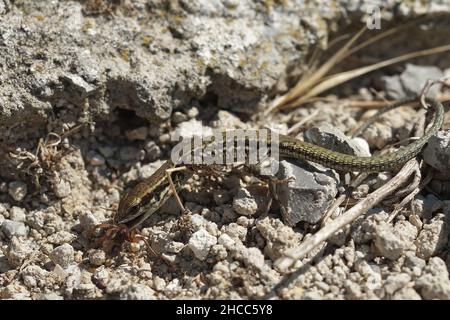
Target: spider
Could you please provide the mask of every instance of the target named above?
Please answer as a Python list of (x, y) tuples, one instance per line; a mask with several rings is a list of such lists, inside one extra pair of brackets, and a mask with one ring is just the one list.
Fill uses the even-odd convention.
[(147, 239), (135, 228), (131, 228), (124, 224), (105, 223), (101, 223), (101, 224), (94, 226), (90, 233), (91, 234), (95, 233), (98, 230), (105, 230), (103, 235), (99, 238), (96, 244), (102, 246), (104, 251), (109, 253), (113, 251), (116, 247), (120, 245), (120, 250), (123, 250), (126, 243), (137, 243), (142, 240), (153, 255), (158, 255), (155, 251), (150, 245)]

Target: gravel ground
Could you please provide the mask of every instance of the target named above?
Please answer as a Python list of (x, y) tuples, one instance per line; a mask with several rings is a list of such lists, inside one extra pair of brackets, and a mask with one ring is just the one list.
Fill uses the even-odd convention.
[[(91, 228), (112, 218), (121, 195), (140, 179), (150, 176), (170, 154), (172, 135), (177, 128), (182, 135), (221, 128), (253, 128), (252, 116), (262, 111), (276, 94), (283, 93), (306, 67), (306, 55), (313, 47), (326, 48), (334, 31), (352, 29), (363, 19), (368, 1), (331, 1), (327, 4), (298, 1), (164, 1), (122, 0), (113, 3), (99, 0), (77, 1), (0, 1), (0, 299), (262, 299), (450, 299), (448, 220), (450, 214), (449, 157), (449, 120), (425, 150), (424, 160), (440, 174), (391, 222), (386, 222), (393, 207), (388, 202), (376, 207), (297, 263), (300, 268), (293, 274), (282, 274), (272, 264), (288, 248), (294, 248), (316, 231), (327, 208), (342, 189), (344, 177), (328, 169), (295, 162), (281, 162), (280, 178), (293, 173), (298, 180), (280, 189), (279, 200), (288, 210), (283, 212), (276, 202), (267, 214), (267, 187), (236, 171), (213, 180), (194, 175), (179, 193), (191, 213), (183, 215), (173, 198), (145, 222), (141, 231), (158, 255), (151, 255), (143, 241), (106, 251)], [(345, 107), (342, 96), (364, 101), (377, 98), (371, 88), (394, 99), (419, 91), (425, 79), (449, 74), (449, 57), (435, 56), (374, 73), (338, 88), (321, 100), (286, 115), (277, 115), (266, 124), (283, 132), (308, 116), (314, 115), (304, 128), (316, 127), (298, 135), (306, 140), (331, 145), (356, 154), (364, 154), (411, 136), (418, 113), (407, 108), (389, 115), (366, 131), (360, 140), (344, 136), (372, 111)], [(354, 59), (361, 63), (394, 55), (400, 49), (419, 50), (448, 42), (449, 4), (414, 5), (396, 1), (382, 1), (385, 21), (406, 21), (423, 13), (432, 18), (442, 14), (441, 23), (431, 24), (434, 38), (423, 27), (414, 34), (416, 41), (410, 41), (410, 35), (401, 35), (395, 44), (379, 45), (368, 57), (363, 54)], [(379, 173), (351, 192), (360, 199), (392, 177), (389, 173)], [(344, 211), (341, 207), (329, 219), (334, 219)]]

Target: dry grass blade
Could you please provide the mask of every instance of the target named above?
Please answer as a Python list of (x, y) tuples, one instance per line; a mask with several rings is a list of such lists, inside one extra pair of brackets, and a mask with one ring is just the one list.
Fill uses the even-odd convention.
[(298, 98), (294, 101), (286, 104), (279, 109), (288, 109), (299, 106), (311, 98), (318, 95), (323, 92), (343, 83), (372, 71), (404, 61), (414, 58), (450, 51), (450, 44), (423, 50), (421, 50), (406, 54), (377, 63), (367, 66), (343, 72), (331, 76), (313, 88), (306, 94)]
[(347, 56), (347, 52), (351, 49), (350, 48), (359, 37), (363, 34), (366, 29), (365, 25), (360, 31), (356, 34), (340, 49), (325, 63), (317, 70), (313, 73), (306, 79), (299, 82), (286, 94), (280, 97), (273, 102), (271, 106), (267, 109), (266, 114), (270, 113), (274, 110), (300, 96), (312, 87), (317, 83), (338, 63)]

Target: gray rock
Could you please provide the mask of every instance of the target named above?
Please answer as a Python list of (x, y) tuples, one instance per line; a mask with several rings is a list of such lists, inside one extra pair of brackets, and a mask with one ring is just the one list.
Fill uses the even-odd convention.
[(362, 147), (361, 143), (356, 143), (346, 136), (343, 132), (332, 126), (328, 124), (324, 124), (319, 127), (314, 127), (308, 130), (304, 133), (304, 137), (305, 141), (334, 151), (342, 153), (351, 155), (366, 156), (370, 156), (370, 152), (368, 153), (367, 147)]
[(148, 128), (144, 126), (143, 127), (139, 127), (131, 130), (126, 131), (125, 134), (128, 140), (132, 141), (135, 140), (142, 140), (142, 141), (147, 139), (148, 132)]
[(294, 162), (280, 161), (280, 169), (277, 174), (277, 179), (288, 179), (295, 176), (295, 181), (288, 183), (277, 184), (277, 194), (280, 204), (283, 208), (281, 212), (285, 223), (292, 226), (301, 221), (314, 224), (318, 222), (331, 204), (337, 193), (336, 180), (328, 175), (316, 172), (311, 172), (297, 165)]
[(66, 73), (60, 79), (65, 85), (68, 96), (68, 100), (76, 104), (81, 104), (89, 95), (93, 94), (96, 89), (96, 87), (90, 84), (83, 79), (80, 75), (76, 74)]
[(432, 257), (429, 261), (427, 266), (424, 268), (422, 276), (417, 279), (415, 288), (421, 295), (425, 299), (443, 299), (447, 300), (450, 299), (450, 281), (448, 271), (444, 261), (437, 257)]
[(443, 215), (437, 215), (428, 224), (424, 224), (422, 229), (419, 234), (415, 243), (417, 247), (416, 251), (416, 255), (421, 258), (426, 260), (439, 253), (444, 249), (448, 242), (449, 230)]
[(17, 222), (25, 222), (26, 218), (26, 211), (22, 208), (15, 206), (13, 206), (10, 210), (10, 219)]
[(179, 253), (185, 246), (185, 244), (180, 242), (175, 241), (171, 238), (169, 234), (164, 232), (158, 232), (152, 236), (152, 240), (151, 244), (154, 249), (158, 252), (163, 253)]
[(391, 296), (397, 291), (403, 288), (408, 285), (411, 281), (411, 276), (405, 273), (397, 273), (399, 274), (395, 274), (388, 276), (383, 285), (384, 289), (387, 294)]
[(180, 123), (188, 120), (188, 116), (185, 114), (181, 112), (177, 111), (175, 111), (172, 116), (172, 120), (174, 124), (178, 124)]
[(240, 249), (238, 249), (234, 255), (234, 258), (243, 262), (246, 266), (253, 267), (259, 269), (261, 269), (264, 265), (264, 256), (261, 251), (257, 248), (253, 247), (251, 248), (247, 248), (241, 245)]
[(27, 234), (28, 230), (24, 223), (10, 220), (6, 220), (5, 219), (1, 225), (1, 230), (4, 236), (10, 239), (15, 236), (19, 237), (28, 235)]
[(69, 243), (76, 240), (77, 236), (74, 234), (64, 230), (62, 230), (54, 233), (50, 235), (47, 239), (48, 242), (55, 245), (61, 245), (65, 243)]
[[(400, 99), (420, 94), (427, 80), (435, 80), (443, 78), (443, 72), (438, 68), (434, 66), (420, 66), (412, 64), (406, 64), (405, 70), (399, 75), (389, 76), (385, 76), (381, 78), (382, 85), (389, 98), (396, 99)], [(432, 97), (440, 90), (440, 86), (436, 85), (431, 88), (428, 95)]]
[(71, 193), (71, 187), (70, 182), (63, 179), (60, 179), (57, 183), (53, 184), (53, 190), (55, 194), (57, 197), (62, 199), (68, 197)]
[(73, 247), (69, 244), (65, 243), (57, 247), (51, 252), (50, 257), (52, 261), (56, 264), (60, 265), (62, 268), (66, 268), (71, 265), (74, 261), (74, 251)]
[(415, 288), (405, 287), (395, 292), (392, 297), (393, 300), (421, 300), (421, 296), (413, 289)]
[(150, 161), (154, 161), (160, 158), (161, 154), (161, 151), (158, 145), (153, 141), (148, 141), (144, 146), (144, 148), (146, 152), (146, 160)]
[(222, 232), (229, 235), (230, 237), (234, 239), (238, 239), (241, 241), (245, 241), (247, 234), (248, 230), (247, 228), (237, 224), (238, 223), (231, 223), (227, 225), (224, 225), (221, 229)]
[(395, 260), (399, 258), (403, 253), (411, 247), (411, 242), (401, 237), (391, 225), (387, 223), (381, 223), (375, 227), (375, 231), (374, 244), (380, 255), (381, 255), (391, 260)]
[(254, 197), (253, 198), (249, 191), (244, 188), (241, 188), (236, 195), (233, 200), (233, 206), (232, 204), (233, 210), (237, 213), (241, 215), (250, 216), (256, 213), (258, 208), (258, 205)]
[[(91, 150), (86, 154), (87, 159), (92, 166), (103, 166), (105, 163), (106, 162), (104, 157), (100, 154), (96, 152)], [(102, 150), (106, 153), (104, 154), (108, 154), (112, 155), (113, 152), (113, 150), (111, 154), (106, 147), (102, 147), (98, 149), (101, 150)], [(101, 151), (100, 151), (101, 153), (103, 152)]]
[(29, 242), (23, 241), (16, 237), (13, 237), (6, 250), (5, 255), (9, 263), (12, 267), (16, 267), (21, 266), (24, 260), (29, 257), (33, 250)]
[(9, 190), (8, 190), (10, 195), (15, 201), (19, 201), (23, 200), (27, 193), (27, 186), (25, 182), (19, 181), (13, 181), (9, 183)]
[(286, 226), (280, 219), (276, 219), (267, 217), (256, 222), (256, 227), (259, 232), (264, 240), (265, 247), (264, 248), (264, 253), (274, 261), (282, 256), (284, 252), (289, 249), (297, 246), (301, 241), (303, 236), (301, 232), (297, 232), (293, 230), (293, 228)]
[(131, 146), (123, 146), (125, 147), (121, 147), (119, 151), (119, 156), (122, 161), (138, 161), (141, 156), (140, 151), (138, 148)]
[(120, 299), (123, 300), (146, 300), (155, 299), (154, 292), (150, 287), (144, 284), (132, 284), (128, 286), (124, 290), (120, 292)]
[(450, 178), (450, 173), (448, 169), (450, 166), (450, 129), (445, 131), (440, 131), (435, 135), (430, 138), (423, 152), (424, 161), (431, 166), (439, 171), (440, 171), (440, 178)]
[[(400, 76), (400, 80), (402, 84), (404, 91), (407, 96), (412, 96), (421, 94), (424, 86), (428, 80), (437, 80), (443, 78), (444, 74), (438, 67), (432, 66), (421, 66), (408, 63)], [(433, 97), (439, 92), (441, 86), (438, 84), (432, 87), (431, 87), (428, 93), (428, 96)]]
[[(111, 146), (99, 146), (98, 149), (102, 156), (106, 158), (110, 158), (114, 155), (116, 148), (115, 148)], [(96, 162), (98, 161), (96, 160), (95, 160)]]
[(32, 265), (26, 267), (22, 270), (20, 274), (22, 278), (24, 284), (29, 288), (41, 287), (45, 286), (47, 278), (49, 274), (49, 272), (45, 270), (38, 266)]
[(35, 299), (40, 300), (64, 300), (64, 297), (53, 292), (52, 293), (40, 294), (37, 295)]
[(381, 82), (381, 86), (383, 87), (385, 92), (386, 92), (387, 96), (393, 99), (401, 99), (407, 96), (404, 89), (400, 79), (400, 75), (394, 75), (392, 76), (382, 76), (380, 80)]
[(89, 261), (92, 265), (96, 266), (100, 266), (104, 263), (106, 258), (105, 253), (103, 250), (93, 249), (94, 250), (90, 250), (88, 255)]

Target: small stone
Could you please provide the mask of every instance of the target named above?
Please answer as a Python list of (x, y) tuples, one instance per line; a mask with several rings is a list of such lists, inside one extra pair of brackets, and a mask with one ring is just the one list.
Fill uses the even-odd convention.
[[(347, 137), (343, 132), (332, 126), (328, 124), (324, 124), (319, 127), (314, 127), (307, 130), (304, 134), (305, 141), (338, 152), (351, 155), (366, 156), (370, 156), (370, 152), (366, 154), (369, 149), (366, 141), (366, 146), (364, 146), (359, 139), (357, 144)], [(358, 138), (362, 140), (362, 138)]]
[(387, 294), (392, 295), (398, 290), (406, 286), (411, 280), (411, 276), (405, 273), (400, 273), (388, 276), (383, 286)]
[(220, 110), (217, 114), (217, 120), (212, 121), (212, 126), (215, 128), (225, 129), (240, 128), (244, 128), (245, 126), (243, 122), (236, 116), (229, 112), (224, 110)]
[(395, 260), (397, 259), (409, 248), (410, 244), (399, 236), (395, 230), (387, 223), (381, 223), (375, 227), (375, 237), (374, 242), (375, 246), (380, 254), (385, 257), (391, 260)]
[(429, 139), (427, 144), (423, 152), (423, 157), (425, 162), (442, 173), (442, 178), (449, 178), (450, 174), (448, 169), (450, 166), (450, 129), (445, 131), (440, 131)]
[(386, 93), (388, 97), (395, 99), (401, 99), (406, 97), (406, 94), (401, 83), (399, 75), (395, 75), (391, 76), (382, 76), (380, 79), (381, 85)]
[(53, 292), (52, 293), (42, 294), (42, 293), (37, 295), (36, 298), (38, 300), (64, 300), (64, 297)]
[(26, 218), (26, 213), (24, 209), (16, 206), (13, 206), (10, 210), (10, 219), (17, 222), (25, 222)]
[(107, 158), (111, 158), (114, 154), (116, 149), (110, 146), (102, 146), (98, 148), (99, 151), (103, 157)]
[(123, 300), (146, 300), (155, 299), (154, 292), (149, 286), (142, 284), (135, 283), (126, 287), (126, 289), (120, 292), (120, 299)]
[(246, 249), (245, 250), (240, 252), (236, 257), (236, 259), (238, 259), (242, 261), (246, 266), (253, 267), (260, 269), (264, 266), (264, 256), (261, 251), (257, 248), (253, 247), (249, 248), (241, 247)]
[(288, 226), (293, 226), (299, 222), (307, 222), (315, 225), (322, 217), (334, 199), (337, 193), (337, 182), (331, 170), (327, 170), (327, 174), (311, 171), (294, 163), (283, 160), (279, 163), (280, 167), (277, 174), (277, 179), (286, 180), (293, 177), (296, 179), (291, 182), (278, 184), (276, 190), (280, 204), (285, 209), (281, 211), (283, 219)]
[(429, 261), (427, 266), (423, 270), (423, 274), (416, 281), (416, 288), (421, 295), (425, 299), (439, 299), (446, 300), (450, 299), (450, 283), (448, 271), (446, 265), (444, 261), (438, 257), (432, 257)]
[(224, 233), (219, 236), (218, 241), (219, 244), (224, 246), (226, 249), (230, 250), (233, 248), (234, 248), (236, 242), (228, 234)]
[(187, 116), (192, 119), (193, 118), (197, 117), (199, 115), (199, 111), (197, 107), (193, 106), (195, 107), (191, 107), (187, 112)]
[(375, 146), (380, 149), (386, 146), (393, 138), (393, 134), (391, 125), (384, 123), (378, 123), (376, 122), (364, 131), (362, 135), (367, 142), (371, 145)]
[(154, 288), (155, 290), (159, 291), (163, 291), (165, 289), (166, 285), (166, 281), (162, 278), (158, 276), (155, 276), (153, 280)]
[(264, 253), (274, 261), (282, 256), (284, 252), (298, 245), (302, 239), (303, 235), (299, 232), (294, 232), (293, 228), (287, 226), (279, 219), (270, 218), (266, 217), (256, 223), (256, 227), (264, 241)]
[(406, 288), (403, 288), (394, 293), (392, 297), (393, 300), (421, 300), (421, 298), (419, 294), (412, 288), (408, 287), (404, 287)]
[(162, 231), (153, 235), (152, 238), (151, 246), (157, 251), (163, 253), (178, 253), (185, 247), (184, 243), (173, 241), (172, 237), (167, 233)]
[(256, 201), (254, 197), (253, 198), (247, 189), (241, 188), (236, 195), (233, 200), (233, 210), (235, 210), (237, 214), (248, 216), (255, 214), (257, 212), (258, 206)]
[(110, 278), (110, 273), (109, 275), (108, 269), (103, 266), (97, 267), (93, 275), (93, 282), (98, 284), (103, 287), (106, 287), (106, 285), (108, 282)]
[(217, 243), (217, 238), (211, 235), (204, 229), (200, 229), (192, 235), (188, 242), (188, 246), (199, 260), (205, 260), (209, 252), (211, 247)]
[(422, 270), (426, 265), (426, 261), (416, 256), (414, 252), (406, 252), (405, 254), (405, 258), (403, 264), (403, 266), (410, 269), (417, 268), (420, 270)]
[(172, 114), (172, 120), (174, 124), (178, 124), (180, 123), (188, 120), (188, 116), (181, 112), (177, 111)]
[[(439, 79), (443, 77), (443, 72), (438, 68), (434, 66), (422, 66), (411, 64), (406, 64), (405, 70), (399, 75), (381, 77), (382, 85), (389, 98), (396, 99), (402, 99), (411, 96), (418, 96), (421, 92), (425, 84), (428, 79)], [(429, 96), (434, 96), (439, 90), (439, 86), (437, 85), (430, 88)]]
[[(197, 119), (193, 119), (181, 123), (177, 126), (174, 137), (176, 136), (180, 137), (187, 138), (195, 136), (212, 136), (213, 132), (212, 128), (203, 125), (202, 121), (196, 120)], [(178, 141), (178, 139), (174, 139), (171, 141)]]
[(386, 172), (382, 172), (377, 174), (376, 183), (373, 185), (374, 189), (377, 189), (384, 185), (387, 182), (392, 179), (392, 175), (390, 173)]
[(140, 151), (138, 148), (130, 146), (123, 146), (125, 147), (121, 147), (119, 151), (119, 156), (122, 161), (135, 161), (139, 159), (140, 157)]
[(167, 133), (166, 133), (159, 135), (159, 142), (162, 144), (166, 144), (170, 142), (171, 140), (171, 135)]
[(80, 75), (71, 73), (66, 73), (61, 76), (61, 78), (65, 80), (70, 88), (69, 91), (70, 89), (71, 94), (82, 100), (83, 99), (93, 92), (96, 88), (97, 87), (93, 86), (84, 80)]
[(168, 297), (174, 297), (178, 294), (181, 289), (180, 283), (178, 278), (176, 278), (169, 282), (165, 288), (165, 295), (166, 293)]
[(62, 179), (60, 181), (53, 185), (53, 190), (56, 196), (61, 199), (68, 197), (71, 193), (71, 189), (70, 182)]
[(1, 225), (1, 230), (4, 236), (5, 236), (9, 239), (10, 239), (15, 236), (19, 237), (28, 235), (27, 234), (27, 228), (23, 222), (11, 221), (13, 220), (5, 219)]
[(218, 261), (226, 259), (228, 255), (226, 248), (223, 245), (217, 244), (213, 246), (212, 245), (210, 252), (211, 256), (213, 256), (216, 262), (217, 261)]
[(8, 211), (10, 208), (11, 207), (9, 203), (0, 203), (0, 215), (4, 216), (5, 218), (9, 218), (9, 213)]
[(23, 200), (27, 193), (27, 184), (21, 181), (11, 181), (8, 186), (9, 188), (9, 194), (15, 201), (19, 201)]
[(104, 157), (100, 154), (96, 152), (91, 152), (93, 151), (89, 152), (88, 151), (87, 158), (89, 162), (92, 166), (103, 166), (105, 163), (106, 162)]
[(137, 140), (146, 140), (148, 135), (148, 128), (146, 127), (140, 127), (138, 128), (126, 131), (125, 134), (128, 140), (132, 141)]
[[(400, 80), (402, 84), (403, 89), (407, 96), (417, 96), (421, 94), (424, 87), (428, 79), (441, 79), (444, 75), (442, 71), (438, 67), (434, 66), (426, 66), (416, 65), (408, 63), (400, 76)], [(439, 83), (434, 86), (430, 87), (427, 96), (432, 97), (436, 95), (439, 91), (441, 86)]]
[(16, 237), (13, 237), (7, 248), (5, 255), (6, 256), (9, 263), (12, 267), (16, 267), (21, 266), (23, 262), (33, 251), (28, 242), (25, 242)]
[(49, 272), (45, 270), (38, 266), (32, 265), (31, 265), (24, 268), (21, 273), (20, 272), (24, 284), (29, 288), (40, 287), (44, 285), (46, 281), (45, 281), (48, 276)]
[(241, 241), (245, 241), (248, 232), (247, 228), (240, 225), (236, 223), (231, 223), (227, 225), (224, 225), (221, 229), (222, 233), (224, 233), (228, 234), (231, 238), (235, 239), (239, 239)]
[(161, 155), (161, 151), (158, 145), (153, 141), (149, 141), (144, 145), (144, 149), (146, 152), (146, 159), (149, 161), (154, 161), (160, 158)]
[(93, 227), (98, 224), (98, 221), (94, 214), (91, 212), (82, 212), (79, 217), (80, 225), (81, 229), (84, 230), (89, 230)]
[(95, 266), (100, 266), (104, 263), (106, 258), (105, 253), (103, 250), (95, 249), (94, 250), (90, 250), (88, 255), (90, 263)]
[(417, 247), (416, 251), (416, 255), (421, 258), (426, 260), (439, 253), (444, 249), (448, 241), (449, 229), (446, 225), (443, 215), (438, 215), (433, 218), (429, 224), (425, 224), (419, 234), (415, 243)]
[(66, 243), (62, 245), (55, 248), (50, 255), (51, 260), (56, 264), (60, 265), (61, 267), (66, 268), (72, 264), (74, 260), (74, 251), (73, 247), (69, 244)]
[(60, 230), (50, 235), (47, 239), (47, 241), (51, 244), (57, 245), (61, 245), (65, 243), (69, 243), (76, 240), (77, 236), (74, 234), (64, 230)]

